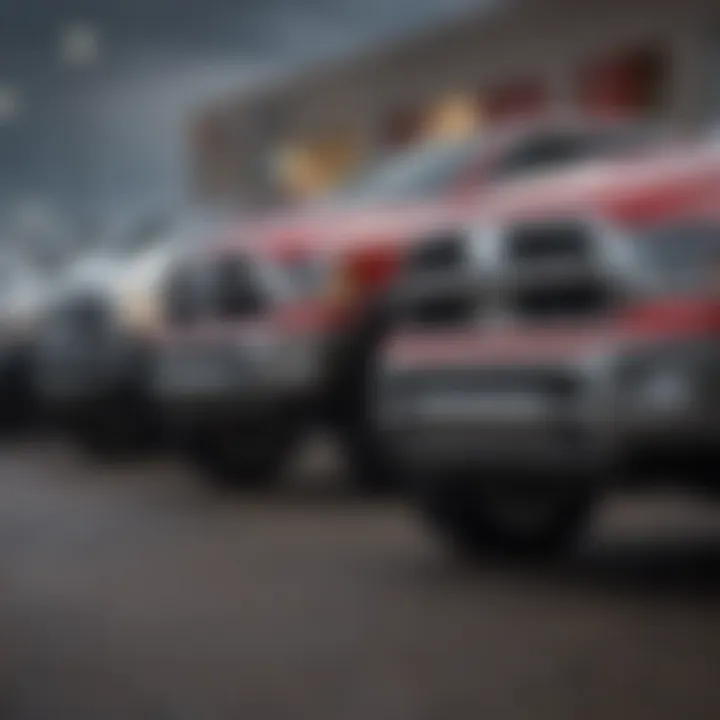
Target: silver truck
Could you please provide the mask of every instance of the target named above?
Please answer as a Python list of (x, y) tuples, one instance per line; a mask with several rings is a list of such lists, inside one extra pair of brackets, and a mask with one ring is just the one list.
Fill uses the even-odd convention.
[(660, 205), (657, 217), (631, 229), (604, 217), (581, 214), (530, 218), (458, 232), (425, 247), (426, 257), (437, 264), (432, 279), (407, 289), (397, 300), (393, 331), (379, 356), (372, 401), (373, 415), (392, 461), (432, 526), (463, 549), (473, 551), (547, 552), (565, 546), (581, 530), (597, 496), (608, 487), (636, 482), (678, 482), (718, 492), (720, 484), (720, 220), (709, 215), (663, 219)]
[(112, 238), (71, 265), (54, 291), (53, 301), (42, 319), (42, 329), (34, 350), (33, 375), (38, 395), (51, 416), (93, 453), (108, 454), (156, 446), (162, 430), (147, 391), (148, 372), (152, 362), (155, 332), (161, 321), (159, 297), (164, 274), (178, 250), (190, 243), (202, 241), (205, 233), (216, 226), (214, 219), (193, 218), (167, 221), (146, 218), (127, 232)]

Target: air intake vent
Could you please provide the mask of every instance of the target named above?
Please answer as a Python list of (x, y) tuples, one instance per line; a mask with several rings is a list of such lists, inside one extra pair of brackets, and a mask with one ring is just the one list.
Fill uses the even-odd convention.
[(583, 317), (600, 315), (609, 310), (612, 303), (612, 294), (608, 285), (601, 281), (588, 279), (575, 282), (568, 282), (555, 286), (518, 288), (512, 296), (511, 303), (513, 313), (522, 318), (535, 319), (545, 319)]
[(507, 253), (509, 261), (523, 264), (541, 262), (575, 261), (588, 262), (592, 260), (594, 247), (593, 236), (587, 227), (579, 223), (563, 222), (520, 226), (510, 231), (507, 241)]
[(411, 250), (406, 265), (406, 274), (411, 276), (451, 270), (460, 268), (466, 263), (466, 247), (467, 239), (463, 233), (457, 231), (453, 232), (450, 231), (428, 237)]
[(596, 250), (599, 239), (591, 226), (579, 221), (562, 220), (520, 225), (510, 230), (507, 236), (506, 257), (508, 264), (508, 303), (511, 313), (520, 318), (544, 320), (594, 316), (608, 312), (613, 302), (615, 291), (612, 282), (603, 270), (602, 262)]
[(227, 257), (218, 257), (206, 263), (196, 263), (177, 268), (169, 277), (165, 287), (164, 302), (165, 312), (168, 322), (174, 325), (184, 325), (203, 320), (236, 320), (255, 316), (264, 309), (266, 298), (252, 263), (243, 257), (234, 255)]

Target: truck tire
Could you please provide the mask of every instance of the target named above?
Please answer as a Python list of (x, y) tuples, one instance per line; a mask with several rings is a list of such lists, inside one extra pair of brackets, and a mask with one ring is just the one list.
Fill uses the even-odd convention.
[(285, 431), (274, 436), (269, 434), (261, 436), (254, 434), (247, 437), (233, 429), (217, 429), (205, 428), (189, 432), (182, 440), (183, 451), (192, 464), (196, 466), (213, 485), (221, 489), (236, 489), (265, 488), (273, 486), (280, 478), (281, 472), (294, 447), (295, 434), (289, 431)]
[(499, 493), (491, 491), (472, 477), (466, 476), (427, 479), (415, 493), (420, 510), (426, 522), (460, 553), (473, 558), (494, 555), (537, 558), (551, 555), (570, 547), (584, 529), (593, 505), (594, 493), (583, 489), (555, 489), (535, 487), (530, 490), (505, 488)]

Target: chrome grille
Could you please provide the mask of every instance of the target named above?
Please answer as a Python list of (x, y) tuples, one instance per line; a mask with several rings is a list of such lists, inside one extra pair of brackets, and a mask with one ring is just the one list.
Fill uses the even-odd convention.
[(562, 403), (571, 403), (579, 399), (583, 390), (583, 381), (579, 374), (569, 370), (536, 368), (508, 368), (465, 368), (417, 370), (404, 373), (390, 379), (385, 387), (396, 397), (400, 396), (410, 398), (422, 394), (446, 393), (459, 394), (490, 394), (494, 395), (526, 393), (547, 397), (550, 401)]
[(456, 270), (463, 267), (467, 261), (467, 237), (465, 233), (454, 231), (448, 231), (443, 233), (438, 233), (426, 238), (411, 249), (405, 263), (403, 275), (404, 279), (423, 277), (429, 274)]

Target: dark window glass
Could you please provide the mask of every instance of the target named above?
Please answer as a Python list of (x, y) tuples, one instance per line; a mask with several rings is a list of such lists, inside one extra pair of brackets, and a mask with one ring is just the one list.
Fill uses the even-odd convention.
[(620, 129), (582, 132), (550, 133), (528, 138), (512, 148), (499, 162), (495, 169), (495, 177), (499, 179), (508, 178), (531, 171), (548, 170), (595, 158), (623, 155), (639, 150), (649, 144), (650, 138), (633, 127)]
[(509, 152), (499, 163), (495, 170), (495, 177), (502, 179), (530, 171), (548, 169), (575, 161), (582, 157), (588, 150), (579, 138), (566, 136), (550, 136), (542, 138), (537, 138), (530, 140)]
[(393, 203), (422, 200), (440, 195), (457, 182), (474, 163), (480, 152), (480, 146), (477, 139), (437, 142), (394, 156), (354, 178), (342, 188), (328, 196), (326, 201), (342, 205)]
[(513, 296), (511, 302), (511, 311), (520, 318), (544, 320), (591, 316), (601, 314), (610, 308), (613, 297), (609, 284), (600, 280), (571, 283), (564, 283), (558, 286), (525, 288), (517, 291)]
[(177, 268), (169, 277), (165, 287), (165, 302), (167, 316), (171, 322), (186, 323), (210, 318), (235, 319), (253, 316), (264, 311), (270, 302), (279, 302), (305, 297), (318, 293), (326, 280), (325, 267), (318, 265), (305, 265), (301, 268), (260, 262), (238, 255), (191, 263)]

